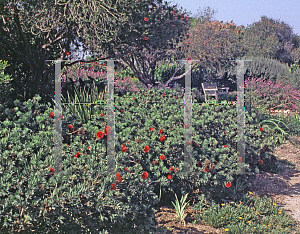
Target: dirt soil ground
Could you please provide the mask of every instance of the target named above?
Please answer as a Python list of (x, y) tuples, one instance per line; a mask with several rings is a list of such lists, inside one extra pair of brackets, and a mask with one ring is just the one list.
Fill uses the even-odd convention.
[[(288, 161), (295, 165), (295, 168), (284, 163), (279, 163), (283, 170), (278, 174), (276, 174), (261, 172), (257, 176), (250, 189), (256, 196), (262, 197), (265, 195), (275, 201), (277, 205), (283, 209), (287, 213), (291, 215), (297, 222), (297, 228), (300, 234), (300, 144), (293, 145), (287, 140), (283, 145), (279, 146), (275, 149), (273, 154), (279, 159)], [(225, 233), (225, 231), (210, 226), (197, 223), (193, 224), (194, 217), (197, 212), (188, 207), (185, 212), (187, 213), (187, 217), (185, 218), (186, 226), (181, 221), (177, 220), (177, 216), (175, 208), (172, 206), (164, 206), (157, 208), (155, 216), (159, 226), (163, 225), (168, 229), (168, 233), (186, 233), (184, 234), (193, 233), (209, 233), (214, 234)], [(300, 142), (300, 137), (294, 136), (292, 137)], [(192, 201), (189, 195), (187, 199)], [(196, 204), (195, 201), (189, 205)], [(194, 199), (197, 196), (193, 196)]]

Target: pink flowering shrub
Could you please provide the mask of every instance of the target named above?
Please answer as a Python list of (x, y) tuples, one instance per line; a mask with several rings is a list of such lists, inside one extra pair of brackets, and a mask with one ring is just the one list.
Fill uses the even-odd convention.
[(300, 103), (300, 91), (296, 89), (290, 85), (284, 85), (280, 82), (265, 81), (265, 79), (259, 78), (253, 78), (245, 80), (245, 88), (247, 89), (246, 96), (250, 96), (251, 93), (253, 103), (257, 106), (264, 106), (265, 108), (269, 108), (282, 107), (286, 109), (294, 110), (295, 111), (299, 111)]

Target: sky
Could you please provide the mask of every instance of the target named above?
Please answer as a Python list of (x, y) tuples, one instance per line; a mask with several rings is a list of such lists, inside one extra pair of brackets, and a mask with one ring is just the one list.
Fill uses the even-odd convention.
[[(206, 7), (209, 7), (216, 12), (214, 15), (214, 20), (222, 21), (224, 22), (233, 20), (233, 22), (239, 26), (243, 25), (246, 27), (251, 24), (260, 20), (261, 16), (266, 16), (275, 20), (279, 20), (284, 22), (292, 27), (294, 33), (300, 35), (300, 23), (299, 19), (300, 13), (300, 0), (230, 0), (167, 0), (170, 6), (178, 4), (178, 8), (182, 8), (191, 14), (190, 16), (197, 16), (199, 11), (203, 12)], [(85, 56), (79, 52), (78, 55), (84, 58)]]
[(300, 11), (300, 0), (232, 0), (167, 0), (173, 5), (177, 4), (185, 10), (185, 9), (193, 14), (191, 16), (197, 15), (199, 8), (202, 12), (206, 7), (209, 7), (213, 10), (218, 12), (214, 16), (215, 19), (224, 22), (233, 20), (233, 22), (239, 26), (243, 25), (247, 28), (247, 24), (251, 24), (255, 22), (259, 21), (261, 16), (265, 15), (269, 18), (273, 18), (275, 20), (279, 20), (284, 22), (292, 27), (294, 33), (300, 35), (300, 25), (299, 21)]

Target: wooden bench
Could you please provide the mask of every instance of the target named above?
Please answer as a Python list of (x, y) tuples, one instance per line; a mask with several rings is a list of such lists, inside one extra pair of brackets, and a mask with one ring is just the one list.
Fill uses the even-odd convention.
[[(207, 96), (215, 96), (217, 101), (218, 101), (218, 98), (219, 94), (227, 94), (227, 102), (228, 100), (228, 93), (229, 87), (225, 87), (219, 88), (217, 87), (217, 83), (207, 84), (202, 83), (202, 86), (205, 97), (205, 103), (207, 100)], [(227, 90), (223, 92), (219, 92), (219, 89), (225, 90)]]

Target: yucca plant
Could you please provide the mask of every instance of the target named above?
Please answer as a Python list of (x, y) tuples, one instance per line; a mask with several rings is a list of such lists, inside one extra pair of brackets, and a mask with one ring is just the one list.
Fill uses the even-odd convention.
[[(71, 109), (72, 113), (76, 114), (79, 118), (80, 121), (85, 124), (90, 120), (95, 113), (92, 105), (91, 111), (87, 110), (89, 109), (89, 104), (87, 108), (86, 106), (81, 104), (82, 103), (99, 103), (104, 101), (104, 96), (107, 91), (107, 85), (105, 88), (105, 93), (101, 92), (99, 94), (98, 90), (98, 87), (94, 86), (95, 92), (94, 91), (91, 96), (87, 94), (89, 93), (85, 92), (85, 88), (81, 93), (81, 91), (79, 92), (75, 87), (75, 98), (73, 102), (74, 103), (79, 103), (79, 105), (69, 104), (68, 103), (67, 108)], [(69, 91), (68, 94), (68, 100), (71, 100), (69, 95)], [(62, 97), (64, 103), (65, 102), (67, 101), (63, 98)]]
[(189, 204), (187, 203), (185, 203), (186, 197), (187, 199), (188, 194), (186, 194), (184, 198), (182, 195), (181, 199), (181, 203), (179, 205), (179, 202), (176, 194), (175, 193), (176, 201), (176, 206), (172, 201), (172, 203), (174, 206), (176, 210), (177, 215), (180, 220), (183, 221), (184, 225), (186, 225), (184, 218), (188, 215), (184, 213), (184, 210), (188, 207), (185, 207)]

